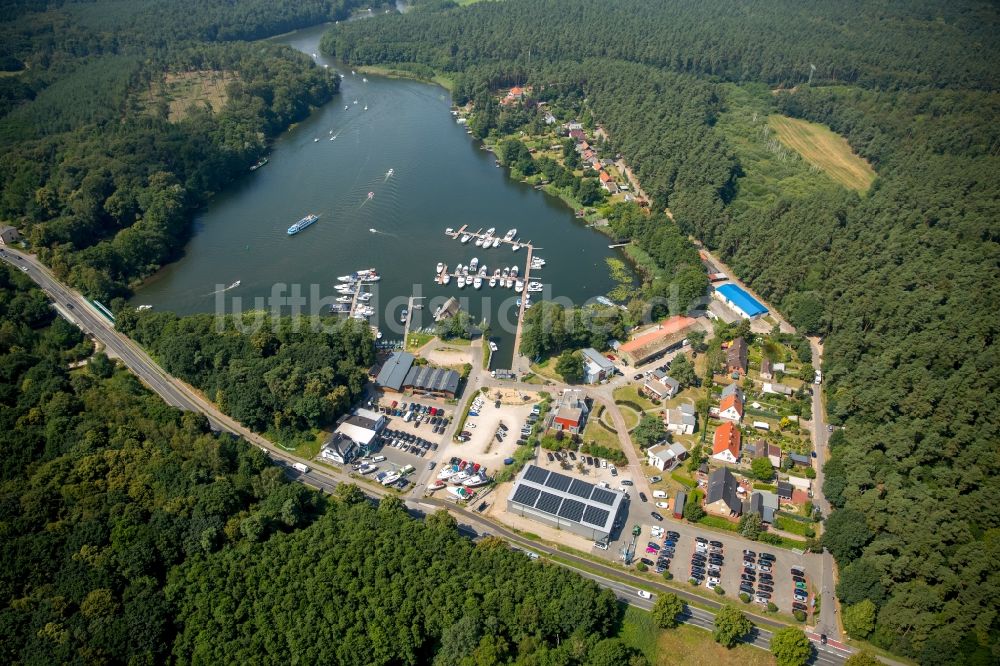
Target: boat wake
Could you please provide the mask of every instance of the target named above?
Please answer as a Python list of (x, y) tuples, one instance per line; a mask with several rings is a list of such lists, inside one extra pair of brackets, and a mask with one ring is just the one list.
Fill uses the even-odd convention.
[(242, 280), (237, 280), (229, 285), (221, 289), (216, 290), (205, 295), (207, 296), (211, 296), (231, 290), (236, 288), (240, 286)]

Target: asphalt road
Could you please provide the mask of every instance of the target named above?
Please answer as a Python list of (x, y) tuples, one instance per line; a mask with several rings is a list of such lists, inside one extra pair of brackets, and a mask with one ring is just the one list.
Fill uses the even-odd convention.
[[(299, 460), (281, 450), (277, 445), (252, 432), (222, 413), (213, 405), (190, 387), (168, 374), (132, 340), (121, 334), (81, 295), (63, 284), (33, 256), (5, 247), (0, 253), (0, 259), (20, 269), (47, 293), (63, 316), (104, 345), (107, 354), (117, 358), (168, 404), (184, 410), (204, 413), (214, 428), (233, 433), (267, 450), (275, 462), (282, 467), (290, 478), (331, 494), (339, 482), (352, 482), (348, 477), (326, 469), (312, 469), (304, 473), (294, 469), (291, 465)], [(492, 533), (537, 552), (560, 556), (563, 561), (558, 563), (573, 569), (613, 591), (622, 601), (649, 609), (651, 604), (637, 595), (638, 586), (658, 593), (673, 592), (686, 599), (716, 607), (720, 606), (688, 593), (631, 576), (627, 573), (532, 542), (527, 541), (499, 525), (441, 500), (410, 500), (405, 503), (413, 511), (420, 514), (439, 508), (445, 508), (458, 516), (461, 532)], [(814, 639), (817, 650), (813, 664), (842, 664), (851, 652), (822, 645)], [(710, 628), (714, 616), (708, 611), (691, 608), (682, 620), (703, 628)], [(768, 650), (770, 633), (759, 628), (746, 640), (756, 646)], [(386, 495), (382, 490), (365, 484), (360, 486), (365, 493), (377, 497)], [(760, 616), (752, 616), (756, 623), (783, 626)], [(473, 523), (481, 526), (478, 530), (465, 523)], [(635, 587), (620, 581), (633, 580)], [(603, 571), (607, 576), (594, 572)]]

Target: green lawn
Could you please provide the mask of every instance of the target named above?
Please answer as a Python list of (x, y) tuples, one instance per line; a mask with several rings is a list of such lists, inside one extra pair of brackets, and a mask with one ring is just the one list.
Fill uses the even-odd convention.
[(599, 445), (619, 449), (620, 443), (617, 434), (609, 431), (599, 424), (597, 419), (590, 419), (585, 429), (582, 437), (584, 441), (591, 441)]
[(636, 386), (630, 385), (626, 385), (615, 390), (613, 395), (616, 402), (631, 402), (637, 404), (644, 410), (649, 410), (656, 409), (659, 407), (640, 394)]
[(429, 342), (435, 337), (433, 334), (418, 332), (411, 332), (408, 336), (406, 346), (407, 350), (413, 351), (422, 347)]

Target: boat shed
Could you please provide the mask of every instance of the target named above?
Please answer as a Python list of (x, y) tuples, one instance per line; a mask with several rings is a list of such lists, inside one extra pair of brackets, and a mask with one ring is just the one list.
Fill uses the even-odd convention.
[(456, 371), (428, 366), (413, 366), (408, 371), (403, 382), (403, 389), (443, 397), (454, 398), (458, 391), (460, 377)]
[(615, 530), (623, 524), (627, 508), (624, 493), (610, 488), (603, 488), (570, 476), (529, 464), (517, 478), (507, 500), (507, 511), (555, 528), (565, 530), (594, 541), (608, 541)]
[(769, 312), (763, 305), (743, 289), (737, 285), (732, 283), (728, 283), (715, 287), (714, 296), (727, 305), (742, 317), (750, 319), (755, 319)]
[(392, 354), (383, 364), (375, 380), (378, 387), (384, 390), (399, 392), (403, 390), (404, 381), (412, 366), (414, 361), (414, 355), (408, 352), (399, 351)]

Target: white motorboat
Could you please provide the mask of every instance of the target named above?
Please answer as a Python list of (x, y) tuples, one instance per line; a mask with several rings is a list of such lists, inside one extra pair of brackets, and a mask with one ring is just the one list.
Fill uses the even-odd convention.
[(372, 294), (370, 293), (365, 292), (358, 295), (358, 300), (361, 302), (367, 302), (372, 298)]
[(471, 236), (467, 234), (463, 234), (461, 237), (460, 241), (462, 244), (466, 244), (470, 240)]
[(460, 263), (456, 265), (456, 273), (461, 273), (464, 267), (464, 266)]
[(451, 275), (447, 273), (444, 273), (442, 277), (442, 284), (446, 285), (450, 282), (451, 278)]
[(401, 313), (400, 318), (400, 322), (405, 324), (407, 320), (408, 310), (404, 308)]
[(459, 471), (454, 468), (455, 467), (449, 466), (441, 470), (438, 475), (438, 479), (442, 480), (446, 480), (456, 475)]
[(467, 473), (463, 471), (448, 479), (447, 482), (451, 485), (457, 485), (464, 484), (471, 476)]
[(477, 237), (474, 244), (478, 247), (481, 247), (483, 243), (483, 238), (481, 237)]
[(490, 341), (489, 343), (489, 347), (492, 352), (496, 352), (498, 350), (498, 346), (497, 345), (494, 341)]
[(457, 285), (459, 289), (465, 288), (464, 287), (466, 283), (466, 280), (464, 275), (459, 275), (457, 279)]
[(454, 232), (453, 228), (449, 227), (445, 230), (446, 235), (452, 235), (455, 233)]
[(493, 288), (496, 287), (497, 282), (497, 278), (492, 276), (489, 280), (489, 287)]
[(527, 292), (541, 292), (544, 286), (539, 283), (530, 283), (527, 287)]
[(468, 269), (471, 272), (476, 272), (478, 268), (479, 262), (478, 258), (473, 257), (469, 264)]
[(498, 236), (493, 239), (492, 246), (493, 248), (497, 248), (501, 242), (501, 240)]
[(515, 278), (518, 276), (519, 270), (518, 266), (514, 266), (512, 267), (511, 268), (510, 275)]
[(345, 294), (353, 294), (355, 290), (354, 286), (350, 285), (338, 285), (334, 288), (338, 293)]
[(437, 263), (436, 272), (438, 274), (442, 273), (444, 269), (444, 265), (441, 261)]
[(438, 480), (432, 482), (427, 485), (427, 490), (432, 492), (446, 487), (447, 484), (445, 482)]
[(338, 281), (347, 283), (351, 283), (356, 282), (357, 278), (355, 274), (349, 274), (351, 275), (339, 276), (337, 279)]
[(464, 484), (466, 488), (471, 488), (480, 487), (488, 484), (492, 481), (484, 475), (480, 474), (466, 481)]
[(319, 138), (314, 138), (314, 142), (318, 142), (319, 140)]
[(473, 280), (473, 284), (474, 288), (478, 290), (482, 287), (482, 278), (478, 276), (476, 276)]
[(366, 475), (373, 473), (379, 469), (377, 465), (368, 463), (361, 466), (358, 470), (359, 474)]
[(381, 484), (384, 486), (388, 486), (397, 481), (402, 477), (398, 472), (390, 472), (386, 477), (382, 479)]
[(486, 236), (488, 236), (492, 237), (496, 231), (496, 227), (492, 227), (486, 230)]
[(353, 297), (346, 295), (337, 298), (335, 302), (344, 303), (350, 303), (353, 301)]
[(502, 271), (502, 277), (507, 278), (510, 274), (510, 268), (508, 267), (504, 267)]
[(515, 283), (514, 290), (519, 293), (523, 291), (524, 287), (524, 283), (519, 278)]
[(517, 229), (515, 228), (510, 230), (506, 233), (504, 237), (504, 241), (511, 241), (515, 237), (517, 233)]
[(512, 251), (518, 251), (520, 248), (521, 247), (519, 243), (515, 242), (512, 246)]

